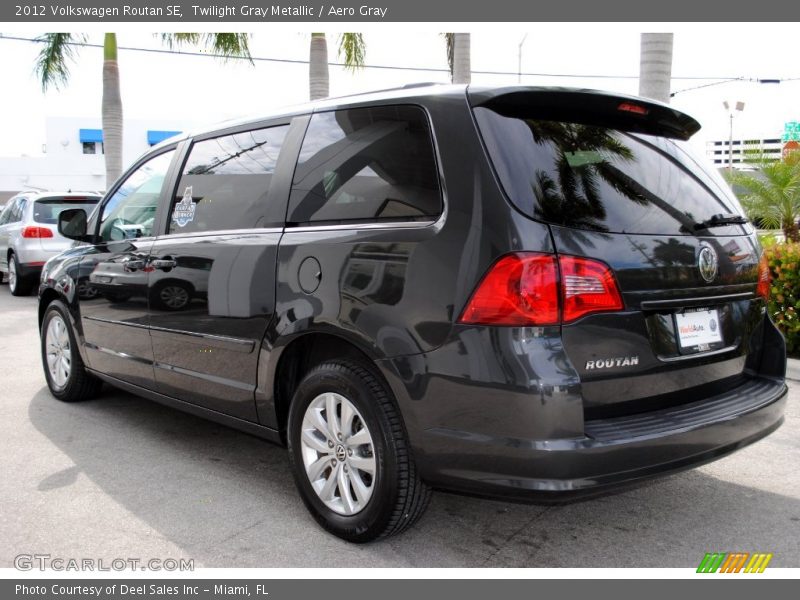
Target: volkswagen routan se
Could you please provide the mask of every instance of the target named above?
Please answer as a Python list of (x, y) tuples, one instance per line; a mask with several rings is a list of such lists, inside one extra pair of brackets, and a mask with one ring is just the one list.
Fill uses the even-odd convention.
[(686, 143), (701, 127), (694, 119), (666, 105), (638, 98), (576, 88), (413, 86), (328, 100), (168, 140), (145, 154), (114, 184), (91, 216), (79, 208), (59, 213), (59, 232), (80, 243), (47, 263), (41, 276), (39, 315), (44, 373), (53, 396), (67, 402), (97, 395), (102, 382), (286, 446), (300, 497), (321, 526), (345, 539), (359, 543), (400, 532), (420, 518), (434, 488), (511, 499), (542, 501), (591, 494), (714, 460), (768, 435), (781, 424), (786, 400), (784, 340), (766, 312), (770, 276), (754, 230), (727, 184)]

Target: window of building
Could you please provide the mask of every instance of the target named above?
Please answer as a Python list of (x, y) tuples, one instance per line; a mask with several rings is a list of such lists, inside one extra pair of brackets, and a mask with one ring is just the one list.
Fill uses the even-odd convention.
[(266, 216), (267, 197), (280, 150), (289, 128), (288, 124), (224, 136), (194, 143), (184, 166), (172, 204), (169, 226), (169, 233), (200, 232), (253, 228), (262, 227)]
[(288, 221), (292, 223), (418, 220), (436, 217), (441, 213), (442, 203), (431, 137), (426, 116), (421, 108), (413, 106), (388, 106), (317, 113), (311, 119), (301, 150), (291, 192)]

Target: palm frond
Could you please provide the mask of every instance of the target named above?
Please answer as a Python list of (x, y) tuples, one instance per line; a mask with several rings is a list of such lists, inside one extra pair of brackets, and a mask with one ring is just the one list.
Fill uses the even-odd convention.
[(769, 228), (785, 227), (795, 222), (800, 213), (800, 164), (793, 160), (777, 161), (760, 160), (760, 169), (754, 173), (750, 173), (734, 171), (725, 175), (729, 183), (739, 188), (742, 205), (751, 219), (758, 219)]
[(161, 41), (171, 49), (178, 48), (184, 45), (197, 45), (200, 40), (200, 33), (160, 33)]
[(75, 50), (74, 41), (84, 42), (85, 36), (68, 33), (47, 33), (35, 39), (44, 45), (36, 60), (35, 71), (44, 91), (51, 87), (59, 88), (67, 83), (69, 76), (69, 70), (70, 62), (74, 60)]
[(184, 32), (182, 33), (160, 33), (161, 41), (171, 49), (178, 48), (186, 45), (204, 48), (226, 61), (232, 59), (247, 59), (252, 65), (253, 62), (249, 47), (249, 33), (196, 33)]
[(342, 33), (339, 37), (339, 45), (338, 54), (339, 58), (343, 60), (345, 68), (354, 71), (364, 67), (366, 52), (366, 46), (361, 33)]

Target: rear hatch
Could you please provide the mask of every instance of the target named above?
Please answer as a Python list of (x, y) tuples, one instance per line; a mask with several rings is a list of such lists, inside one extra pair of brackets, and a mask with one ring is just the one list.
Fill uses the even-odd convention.
[[(622, 298), (623, 308), (584, 315), (571, 321), (562, 318), (562, 339), (567, 353), (581, 377), (585, 414), (588, 419), (637, 413), (695, 400), (730, 389), (742, 383), (751, 335), (763, 317), (763, 301), (756, 295), (761, 248), (734, 195), (718, 173), (694, 153), (686, 141), (700, 128), (695, 120), (666, 106), (638, 99), (584, 91), (518, 89), (470, 93), (473, 111), (488, 154), (509, 200), (526, 216), (549, 224), (557, 254), (598, 260), (608, 266)], [(566, 278), (562, 271), (563, 294), (592, 292), (592, 279)]]
[(59, 214), (65, 209), (81, 208), (89, 215), (100, 200), (100, 196), (80, 194), (46, 196), (38, 199), (33, 203), (32, 226), (26, 228), (30, 237), (38, 237), (42, 251), (56, 254), (72, 246), (72, 241), (60, 235), (57, 228)]

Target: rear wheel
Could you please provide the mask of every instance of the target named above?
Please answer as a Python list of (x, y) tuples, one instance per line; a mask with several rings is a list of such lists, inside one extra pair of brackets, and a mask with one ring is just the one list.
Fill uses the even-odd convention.
[(70, 402), (88, 399), (96, 395), (102, 385), (101, 381), (88, 373), (79, 353), (66, 306), (60, 301), (56, 300), (47, 307), (42, 324), (41, 335), (41, 349), (43, 366), (48, 386), (53, 396), (62, 401)]
[(155, 285), (150, 295), (150, 303), (159, 310), (172, 311), (176, 311), (184, 309), (188, 306), (193, 296), (193, 290), (190, 285), (176, 280), (168, 280)]
[(13, 296), (25, 296), (30, 294), (32, 286), (32, 282), (30, 278), (23, 277), (15, 254), (11, 253), (9, 257), (8, 264), (9, 273), (8, 278), (9, 289)]
[(367, 366), (354, 361), (337, 360), (324, 363), (311, 370), (298, 386), (290, 408), (288, 434), (290, 460), (296, 483), (304, 503), (322, 527), (345, 540), (362, 543), (399, 533), (418, 521), (430, 500), (430, 489), (419, 479), (400, 415), (386, 387)]

